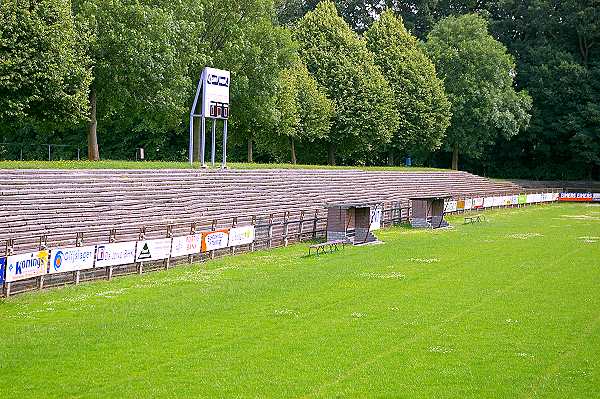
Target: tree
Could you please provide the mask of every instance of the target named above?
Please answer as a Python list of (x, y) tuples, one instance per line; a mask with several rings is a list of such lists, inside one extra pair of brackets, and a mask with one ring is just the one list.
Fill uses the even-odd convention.
[(336, 152), (345, 157), (351, 163), (364, 163), (369, 155), (375, 149), (389, 141), (393, 132), (398, 128), (398, 117), (394, 105), (394, 95), (362, 39), (357, 36), (337, 13), (335, 6), (332, 2), (324, 1), (298, 21), (294, 34), (299, 43), (299, 54), (318, 83), (326, 90), (326, 94), (335, 103), (335, 113), (329, 139), (329, 164), (336, 164)]
[(399, 128), (395, 133), (389, 146), (389, 163), (393, 164), (394, 155), (403, 150), (412, 149), (430, 151), (438, 149), (450, 121), (450, 104), (444, 92), (443, 82), (437, 77), (434, 65), (424, 53), (415, 38), (406, 31), (401, 19), (396, 17), (391, 11), (385, 11), (365, 34), (368, 48), (375, 56), (375, 63), (380, 67), (394, 94), (395, 104), (399, 119)]
[(447, 94), (452, 105), (452, 118), (445, 142), (446, 148), (452, 151), (452, 168), (457, 170), (459, 151), (473, 157), (480, 156), (485, 146), (493, 143), (498, 135), (512, 137), (527, 126), (530, 118), (531, 99), (525, 91), (517, 92), (514, 87), (515, 65), (513, 57), (507, 53), (506, 48), (488, 33), (486, 20), (474, 13), (458, 17), (448, 17), (438, 22), (428, 36), (426, 48), (440, 75), (444, 80)]
[(307, 70), (305, 65), (298, 61), (291, 67), (283, 70), (280, 74), (276, 100), (276, 108), (278, 120), (272, 139), (265, 140), (267, 145), (278, 154), (285, 148), (290, 155), (290, 159), (293, 164), (297, 164), (297, 156), (296, 145), (298, 141), (313, 143), (317, 140), (326, 139), (331, 126), (331, 119), (334, 109), (333, 103), (327, 97)]
[(119, 0), (81, 0), (75, 8), (81, 29), (87, 37), (87, 52), (93, 64), (93, 79), (89, 96), (90, 110), (88, 132), (88, 159), (99, 160), (97, 129), (98, 120), (110, 125), (117, 131), (164, 131), (181, 125), (181, 116), (186, 110), (191, 84), (183, 49), (189, 37), (171, 10), (154, 5), (151, 1)]
[(87, 93), (91, 78), (88, 60), (83, 53), (78, 35), (75, 29), (71, 15), (71, 4), (69, 0), (0, 0), (0, 131), (12, 132), (23, 127), (32, 127), (38, 131), (48, 131), (68, 127), (85, 119), (87, 111)]

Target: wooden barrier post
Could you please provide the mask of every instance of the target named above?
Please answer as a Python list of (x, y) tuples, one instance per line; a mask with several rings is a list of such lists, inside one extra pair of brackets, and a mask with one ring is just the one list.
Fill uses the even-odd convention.
[[(255, 238), (250, 245), (250, 251), (253, 252), (254, 252), (255, 248), (256, 232), (256, 227), (255, 229)], [(252, 217), (252, 223), (251, 221), (252, 226), (256, 226), (256, 217), (254, 214)]]
[[(109, 243), (113, 243), (116, 242), (116, 228), (115, 230), (114, 228), (109, 231)], [(111, 281), (113, 274), (113, 266), (108, 266), (107, 271), (107, 280)]]
[[(217, 220), (215, 219), (213, 219), (211, 229), (211, 231), (215, 231), (216, 230)], [(211, 260), (215, 258), (215, 250), (211, 250), (210, 253), (210, 258)]]
[[(83, 245), (83, 232), (77, 232), (76, 239), (76, 247), (79, 247)], [(74, 281), (75, 285), (79, 285), (80, 279), (80, 270), (78, 270), (74, 272)]]
[[(231, 228), (235, 228), (237, 227), (238, 219), (237, 217), (233, 217), (232, 221), (232, 225)], [(230, 251), (231, 255), (234, 255), (235, 253), (235, 248), (233, 245), (231, 248), (230, 246)]]
[[(39, 251), (42, 251), (47, 250), (47, 235), (43, 235), (40, 237), (39, 246)], [(39, 276), (38, 284), (38, 288), (39, 290), (43, 289), (44, 279), (44, 275), (40, 275), (42, 276)]]
[(284, 212), (284, 223), (283, 234), (284, 246), (287, 247), (288, 245), (288, 238), (289, 218), (289, 211), (285, 211), (287, 212)]
[(298, 237), (297, 241), (300, 242), (302, 242), (303, 232), (304, 220), (305, 212), (303, 209), (300, 214), (299, 224), (298, 229)]
[[(192, 235), (192, 236), (196, 234), (196, 224), (194, 221), (190, 226), (190, 235)], [(193, 263), (194, 255), (192, 254), (190, 255), (188, 255), (188, 262), (189, 264)], [(201, 243), (200, 244), (201, 246)]]
[[(173, 227), (172, 225), (168, 225), (167, 228), (166, 238), (172, 238), (173, 236)], [(171, 249), (170, 247), (169, 256), (166, 260), (165, 258), (164, 264), (165, 270), (168, 270), (170, 266), (170, 256), (172, 248)], [(172, 246), (172, 241), (171, 243), (171, 248)]]
[(317, 228), (318, 218), (318, 209), (316, 209), (315, 212), (313, 221), (312, 238), (313, 240), (316, 239)]
[[(144, 241), (146, 236), (146, 229), (145, 227), (141, 227), (138, 239), (138, 241)], [(143, 261), (138, 263), (138, 273), (140, 276), (143, 272)]]
[(272, 244), (273, 228), (273, 214), (270, 214), (269, 218), (268, 231), (268, 248), (272, 248)]
[[(5, 256), (7, 258), (13, 254), (14, 244), (14, 239), (11, 238), (6, 240)], [(11, 282), (6, 282), (5, 280), (3, 284), (3, 289), (4, 295), (7, 299), (10, 296)], [(7, 263), (4, 267), (8, 267)]]

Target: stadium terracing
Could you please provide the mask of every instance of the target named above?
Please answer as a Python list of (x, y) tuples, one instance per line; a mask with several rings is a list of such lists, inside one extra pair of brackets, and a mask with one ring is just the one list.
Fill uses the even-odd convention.
[(143, 227), (146, 238), (164, 237), (166, 228), (170, 225), (172, 234), (189, 234), (191, 224), (201, 229), (230, 226), (234, 219), (241, 224), (256, 223), (273, 216), (301, 217), (323, 212), (325, 203), (356, 201), (407, 206), (407, 198), (417, 195), (448, 195), (453, 197), (515, 194), (526, 191), (520, 186), (510, 182), (492, 180), (465, 172), (443, 171), (419, 171), (411, 172), (347, 170), (256, 169), (248, 170), (0, 170), (0, 246), (9, 239), (14, 239), (14, 251), (37, 250), (41, 236), (46, 236), (48, 245), (74, 245), (77, 232), (81, 234), (87, 244), (105, 242), (112, 230), (119, 241), (137, 239)]

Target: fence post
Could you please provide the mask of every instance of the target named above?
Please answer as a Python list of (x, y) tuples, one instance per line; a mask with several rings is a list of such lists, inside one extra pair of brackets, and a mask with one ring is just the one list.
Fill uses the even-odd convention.
[[(138, 242), (140, 241), (144, 241), (146, 236), (146, 228), (145, 226), (140, 228), (140, 234), (139, 232)], [(140, 276), (143, 272), (143, 261), (142, 261), (138, 263), (138, 273)]]
[[(253, 252), (254, 252), (255, 247), (256, 235), (256, 229), (255, 232), (255, 238), (250, 245), (250, 251)], [(256, 217), (254, 214), (252, 217), (252, 226), (255, 226), (256, 224)]]
[(303, 235), (303, 231), (304, 221), (305, 212), (306, 211), (302, 210), (300, 215), (298, 231), (298, 237), (297, 241), (300, 242), (302, 242)]
[(288, 245), (288, 237), (289, 215), (289, 211), (285, 211), (284, 214), (284, 227), (283, 232), (284, 246), (287, 247)]
[(318, 209), (316, 209), (314, 215), (313, 224), (312, 235), (312, 239), (315, 240), (316, 238), (317, 227), (318, 217)]
[[(194, 236), (196, 233), (196, 223), (194, 222), (192, 222), (190, 226), (190, 235)], [(192, 254), (190, 255), (188, 255), (188, 262), (189, 264), (193, 263), (194, 255)], [(201, 241), (200, 244), (201, 246)]]
[[(116, 228), (115, 230), (114, 228), (110, 230), (109, 235), (109, 243), (114, 243), (116, 240)], [(113, 274), (113, 266), (109, 266), (107, 269), (107, 280), (111, 281)]]
[[(166, 238), (172, 238), (173, 236), (173, 227), (172, 225), (168, 225), (167, 228)], [(169, 256), (164, 262), (165, 269), (168, 270), (170, 266), (170, 258), (171, 250), (170, 248)], [(171, 241), (171, 245), (172, 247), (172, 243)]]
[[(43, 236), (40, 236), (39, 246), (39, 250), (42, 251), (47, 249), (47, 236), (45, 235), (41, 235)], [(43, 289), (44, 279), (44, 275), (40, 275), (39, 278), (38, 284), (38, 288), (39, 290)], [(48, 261), (49, 263), (49, 258)]]
[[(7, 258), (13, 254), (14, 243), (14, 239), (11, 238), (6, 240), (5, 256), (7, 257)], [(4, 281), (3, 286), (4, 295), (7, 299), (10, 295), (11, 282), (8, 282)]]
[[(215, 231), (216, 229), (217, 220), (215, 219), (213, 219), (211, 229), (211, 231)], [(215, 250), (211, 250), (210, 253), (210, 259), (214, 259), (215, 257)]]
[[(233, 217), (232, 222), (232, 228), (235, 228), (237, 225), (238, 220), (237, 217)], [(234, 255), (235, 253), (235, 247), (232, 246), (230, 249), (231, 254)]]
[(268, 231), (268, 248), (272, 248), (272, 244), (273, 226), (273, 214), (270, 214), (269, 218)]
[[(76, 239), (76, 247), (79, 247), (83, 245), (83, 232), (77, 232)], [(80, 270), (78, 270), (74, 272), (74, 281), (75, 285), (78, 285), (80, 281)]]

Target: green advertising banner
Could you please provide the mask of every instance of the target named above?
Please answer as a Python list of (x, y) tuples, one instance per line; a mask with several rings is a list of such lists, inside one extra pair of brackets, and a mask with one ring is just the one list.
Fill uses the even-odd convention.
[(527, 195), (525, 194), (520, 194), (518, 197), (518, 204), (525, 204), (527, 201)]

